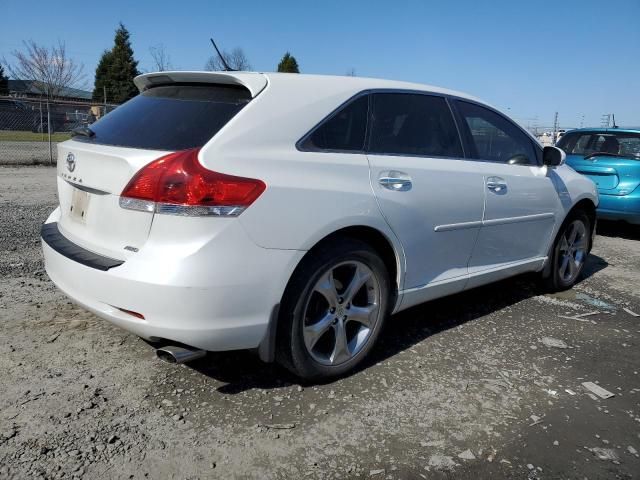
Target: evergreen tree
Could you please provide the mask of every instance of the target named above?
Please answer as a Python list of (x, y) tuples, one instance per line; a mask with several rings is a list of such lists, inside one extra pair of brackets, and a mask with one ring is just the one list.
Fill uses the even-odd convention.
[(295, 73), (299, 73), (299, 69), (298, 64), (295, 58), (287, 51), (278, 65), (277, 70), (278, 72)]
[(111, 62), (111, 51), (105, 50), (102, 55), (96, 70), (95, 77), (94, 89), (92, 97), (94, 101), (104, 102), (105, 88), (106, 86), (107, 98), (110, 102), (109, 92), (111, 92), (109, 69)]
[(2, 64), (0, 64), (0, 95), (8, 95), (9, 92), (8, 87), (8, 79), (6, 75), (5, 74)]
[(104, 100), (104, 89), (106, 86), (106, 96), (108, 102), (121, 103), (126, 101), (136, 95), (138, 91), (132, 80), (140, 73), (137, 68), (138, 63), (134, 58), (130, 40), (130, 34), (121, 22), (118, 28), (115, 32), (114, 47), (109, 51), (104, 52), (96, 70), (96, 76), (93, 97), (96, 100)]

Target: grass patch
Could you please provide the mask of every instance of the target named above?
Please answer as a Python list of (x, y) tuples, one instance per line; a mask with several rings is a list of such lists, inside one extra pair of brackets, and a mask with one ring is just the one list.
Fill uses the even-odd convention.
[[(26, 131), (0, 131), (0, 141), (17, 141), (40, 142), (48, 142), (48, 134), (37, 133)], [(55, 133), (51, 135), (52, 142), (59, 142), (67, 140), (72, 137), (68, 131), (64, 133)]]

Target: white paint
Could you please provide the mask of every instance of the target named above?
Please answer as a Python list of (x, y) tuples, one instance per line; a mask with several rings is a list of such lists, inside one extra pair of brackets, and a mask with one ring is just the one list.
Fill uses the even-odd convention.
[[(304, 254), (326, 236), (344, 227), (364, 226), (377, 230), (388, 240), (395, 252), (399, 293), (395, 311), (435, 298), (524, 272), (543, 269), (552, 240), (570, 208), (583, 198), (598, 203), (594, 184), (565, 165), (552, 169), (465, 160), (385, 156), (348, 153), (299, 152), (294, 144), (314, 126), (350, 97), (366, 89), (402, 89), (473, 98), (437, 87), (374, 79), (263, 73), (162, 72), (170, 80), (246, 85), (254, 98), (200, 150), (199, 160), (205, 167), (223, 173), (262, 179), (268, 188), (239, 218), (194, 218), (129, 211), (118, 207), (118, 196), (131, 177), (147, 163), (167, 152), (92, 145), (72, 140), (59, 144), (58, 182), (60, 206), (46, 222), (58, 221), (62, 234), (82, 248), (125, 261), (124, 265), (104, 272), (85, 267), (44, 246), (46, 269), (53, 281), (72, 298), (100, 316), (147, 339), (161, 337), (209, 350), (256, 348), (264, 336), (272, 310), (280, 302), (287, 283)], [(104, 195), (90, 195), (88, 217), (82, 222), (74, 221), (69, 212), (74, 190), (67, 181), (103, 191)], [(389, 191), (378, 186), (379, 173), (393, 169), (409, 173), (414, 187), (407, 191)], [(501, 176), (508, 185), (506, 194), (496, 195), (486, 189), (488, 176)], [(76, 155), (76, 171), (66, 172), (65, 157), (70, 151)], [(148, 87), (155, 73), (137, 78), (138, 88)], [(146, 320), (137, 319), (114, 307), (142, 313)]]

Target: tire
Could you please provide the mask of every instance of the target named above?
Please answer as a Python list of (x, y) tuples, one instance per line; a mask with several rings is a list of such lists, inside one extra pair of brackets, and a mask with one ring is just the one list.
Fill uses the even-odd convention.
[(548, 291), (554, 292), (570, 289), (577, 281), (582, 271), (591, 247), (591, 222), (584, 210), (578, 210), (570, 213), (558, 232), (552, 251), (551, 260), (551, 270), (544, 280), (545, 286)]
[(309, 252), (295, 271), (284, 294), (280, 311), (276, 357), (278, 362), (298, 377), (307, 381), (334, 378), (352, 371), (368, 354), (378, 338), (389, 309), (390, 285), (389, 275), (384, 263), (376, 251), (366, 243), (352, 238), (338, 238)]

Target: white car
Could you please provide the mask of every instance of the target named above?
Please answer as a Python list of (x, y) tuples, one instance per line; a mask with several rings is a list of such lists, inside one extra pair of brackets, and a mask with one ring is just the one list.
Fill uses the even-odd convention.
[(158, 356), (181, 363), (213, 350), (256, 349), (264, 361), (278, 361), (299, 376), (308, 379), (337, 376), (353, 369), (370, 351), (390, 315), (420, 303), (525, 272), (540, 272), (552, 289), (570, 288), (579, 276), (591, 246), (598, 197), (594, 183), (563, 164), (564, 154), (554, 147), (542, 148), (531, 135), (493, 108), (467, 95), (430, 86), (364, 78), (262, 73), (212, 72), (166, 72), (141, 75), (134, 80), (142, 93), (58, 146), (57, 180), (60, 204), (41, 229), (46, 269), (52, 281), (72, 299), (99, 316), (162, 347)]

